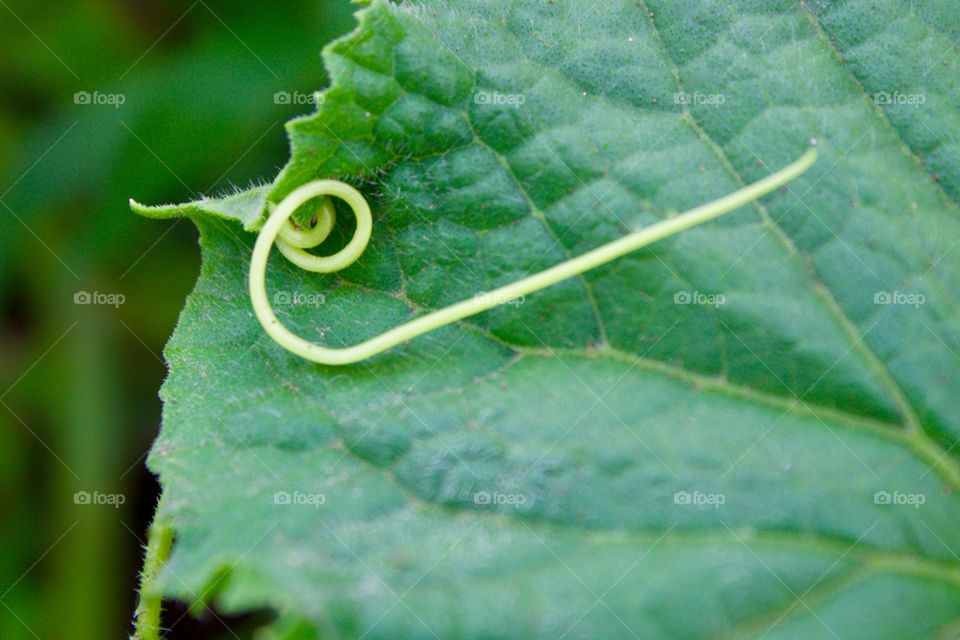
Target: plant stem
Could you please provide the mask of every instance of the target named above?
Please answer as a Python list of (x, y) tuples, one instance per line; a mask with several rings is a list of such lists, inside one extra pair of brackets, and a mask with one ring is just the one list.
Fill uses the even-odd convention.
[(158, 514), (149, 530), (144, 566), (140, 578), (140, 599), (135, 615), (135, 630), (132, 640), (160, 640), (160, 620), (162, 608), (162, 597), (153, 587), (153, 583), (169, 556), (173, 539), (173, 530), (163, 522)]

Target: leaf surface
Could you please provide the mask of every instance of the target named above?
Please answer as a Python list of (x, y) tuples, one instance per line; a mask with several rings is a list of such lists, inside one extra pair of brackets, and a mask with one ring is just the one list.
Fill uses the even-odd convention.
[[(273, 608), (283, 637), (446, 638), (948, 638), (960, 625), (960, 473), (955, 445), (960, 437), (960, 360), (957, 159), (950, 141), (957, 114), (955, 25), (960, 11), (932, 1), (879, 3), (911, 26), (894, 33), (866, 1), (827, 2), (507, 1), (432, 0), (414, 5), (376, 2), (358, 14), (358, 28), (323, 51), (332, 81), (315, 113), (289, 123), (292, 159), (272, 185), (222, 200), (140, 211), (158, 216), (189, 215), (200, 227), (204, 268), (169, 347), (163, 430), (149, 459), (165, 491), (157, 517), (175, 530), (174, 552), (154, 587), (166, 596), (236, 612)], [(719, 197), (790, 162), (815, 137), (821, 160), (804, 176), (757, 204), (532, 296), (424, 336), (364, 363), (338, 369), (315, 365), (291, 356), (263, 334), (247, 299), (247, 261), (266, 206), (317, 176), (351, 180), (374, 205), (374, 238), (365, 256), (339, 275), (304, 274), (275, 256), (268, 280), (279, 316), (300, 335), (332, 345), (354, 344), (411, 318), (551, 266), (671, 214)], [(914, 115), (876, 103), (874, 94), (887, 86), (902, 93), (930, 93)], [(330, 251), (353, 233), (344, 211)], [(916, 119), (925, 117), (944, 142), (932, 144)], [(890, 57), (887, 38), (903, 48)]]

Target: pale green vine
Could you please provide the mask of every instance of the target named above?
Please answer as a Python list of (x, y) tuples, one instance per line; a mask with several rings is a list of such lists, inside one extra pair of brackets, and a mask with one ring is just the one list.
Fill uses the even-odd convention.
[[(600, 266), (638, 249), (737, 209), (788, 183), (806, 171), (816, 160), (816, 150), (811, 148), (796, 161), (781, 170), (726, 196), (657, 223), (535, 274), (412, 320), (356, 345), (343, 348), (324, 347), (295, 335), (280, 322), (273, 311), (266, 292), (266, 270), (271, 246), (276, 242), (284, 256), (305, 270), (326, 273), (337, 271), (351, 265), (365, 250), (372, 231), (372, 220), (369, 207), (361, 194), (351, 186), (335, 180), (317, 180), (303, 185), (292, 192), (272, 211), (260, 231), (252, 255), (249, 278), (249, 291), (255, 314), (268, 335), (284, 348), (305, 359), (328, 365), (344, 365), (364, 360), (420, 335), (535, 292)], [(357, 219), (356, 232), (346, 247), (332, 256), (318, 257), (303, 251), (325, 240), (332, 226), (332, 208), (326, 199), (319, 213), (315, 230), (297, 231), (289, 224), (289, 219), (301, 205), (318, 196), (336, 196), (348, 203)]]

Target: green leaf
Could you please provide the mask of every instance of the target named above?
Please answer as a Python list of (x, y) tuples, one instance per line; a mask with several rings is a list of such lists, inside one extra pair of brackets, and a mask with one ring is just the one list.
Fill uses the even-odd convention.
[(162, 219), (186, 216), (198, 216), (209, 215), (242, 223), (244, 229), (251, 231), (259, 228), (262, 215), (265, 210), (269, 186), (260, 186), (217, 198), (204, 198), (198, 201), (181, 205), (147, 206), (130, 199), (130, 204), (133, 211), (146, 217)]
[[(146, 591), (235, 613), (267, 608), (278, 613), (276, 637), (371, 638), (954, 638), (960, 625), (960, 416), (959, 211), (956, 202), (957, 47), (948, 47), (960, 9), (946, 3), (860, 0), (842, 2), (431, 0), (362, 8), (357, 29), (323, 51), (332, 81), (315, 113), (288, 124), (293, 158), (272, 185), (243, 196), (152, 212), (193, 217), (202, 233), (203, 270), (167, 351), (164, 427), (148, 461), (164, 486), (157, 520), (176, 534), (171, 557)], [(291, 356), (263, 334), (247, 299), (246, 272), (254, 234), (268, 203), (317, 176), (351, 180), (374, 205), (374, 239), (359, 263), (334, 276), (300, 272), (278, 257), (270, 264), (269, 287), (312, 304), (275, 305), (282, 320), (301, 335), (331, 345), (355, 344), (403, 321), (548, 267), (673, 213), (721, 196), (794, 160), (812, 137), (818, 141), (821, 159), (807, 174), (761, 202), (537, 294), (432, 333), (356, 366), (329, 369)], [(877, 91), (927, 96), (912, 112), (876, 104)], [(931, 145), (921, 122), (944, 141)], [(332, 244), (350, 237), (347, 221)]]

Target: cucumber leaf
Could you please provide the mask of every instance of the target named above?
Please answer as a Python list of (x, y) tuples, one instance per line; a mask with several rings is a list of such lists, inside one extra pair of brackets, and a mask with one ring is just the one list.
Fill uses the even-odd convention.
[[(954, 638), (960, 628), (960, 411), (960, 267), (958, 33), (960, 6), (928, 0), (758, 1), (425, 0), (393, 4), (376, 1), (357, 12), (358, 27), (322, 52), (332, 80), (313, 113), (288, 123), (292, 160), (271, 184), (223, 199), (138, 211), (150, 216), (190, 216), (200, 229), (204, 267), (169, 346), (163, 429), (148, 460), (164, 486), (156, 522), (175, 534), (172, 554), (145, 591), (234, 614), (266, 609), (277, 614), (270, 638)], [(518, 301), (432, 333), (359, 364), (334, 369), (300, 360), (266, 338), (252, 313), (245, 281), (253, 240), (267, 210), (297, 186), (318, 177), (348, 180), (374, 205), (374, 238), (360, 261), (337, 275), (305, 274), (275, 256), (267, 279), (279, 317), (300, 335), (330, 345), (353, 345), (422, 313), (513, 281), (763, 177), (797, 157), (813, 137), (821, 150), (819, 162), (801, 178), (749, 207)], [(351, 218), (345, 210), (325, 252), (351, 237)]]

